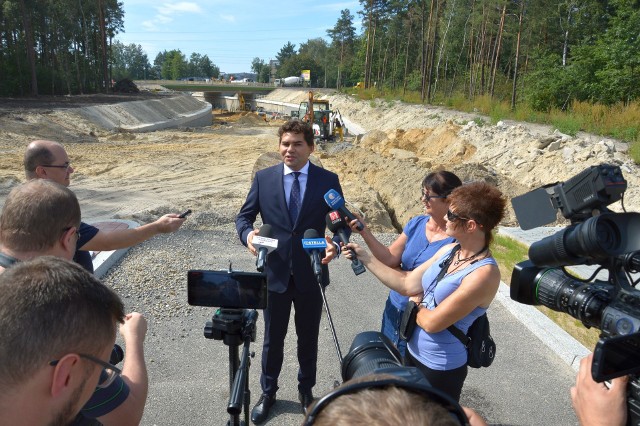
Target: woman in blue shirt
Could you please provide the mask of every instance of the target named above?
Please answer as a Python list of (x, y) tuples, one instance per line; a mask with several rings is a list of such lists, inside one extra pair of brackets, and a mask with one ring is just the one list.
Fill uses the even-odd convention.
[[(420, 369), (432, 386), (459, 400), (463, 384), (467, 374), (467, 349), (447, 328), (453, 324), (465, 334), (474, 320), (484, 313), (495, 296), (500, 282), (500, 271), (489, 249), (492, 238), (492, 231), (503, 217), (507, 200), (498, 189), (484, 182), (473, 182), (454, 189), (448, 198), (450, 203), (445, 216), (445, 231), (448, 236), (457, 239), (457, 243), (445, 245), (430, 259), (409, 273), (400, 272), (385, 265), (358, 245), (351, 243), (347, 245), (346, 257), (350, 259), (352, 249), (365, 266), (386, 286), (404, 295), (423, 294), (416, 318), (417, 326), (409, 341), (405, 363)], [(448, 268), (442, 278), (438, 280), (439, 274), (444, 267)]]
[[(351, 229), (355, 232), (359, 232), (374, 256), (384, 265), (404, 271), (411, 271), (429, 259), (443, 246), (451, 243), (455, 240), (445, 233), (445, 215), (449, 205), (448, 196), (454, 188), (462, 185), (461, 180), (453, 173), (447, 171), (431, 172), (423, 179), (420, 199), (424, 208), (424, 214), (412, 218), (404, 228), (402, 234), (388, 247), (379, 242), (366, 226), (360, 232), (356, 227), (357, 221), (350, 222)], [(406, 348), (406, 341), (400, 337), (399, 328), (404, 309), (409, 298), (391, 289), (382, 318), (381, 332), (389, 338), (396, 346), (404, 359)]]

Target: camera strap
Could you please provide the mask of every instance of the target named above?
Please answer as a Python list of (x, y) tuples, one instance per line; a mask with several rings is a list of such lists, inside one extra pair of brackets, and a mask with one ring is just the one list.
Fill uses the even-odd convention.
[[(452, 250), (448, 258), (443, 261), (440, 265), (442, 268), (440, 272), (436, 278), (435, 283), (436, 285), (443, 278), (452, 262), (456, 254), (460, 249), (460, 244), (457, 244)], [(459, 329), (453, 324), (447, 328), (447, 329), (467, 347), (468, 347), (470, 339)], [(437, 307), (437, 302), (434, 297), (434, 303)]]
[[(446, 275), (447, 271), (453, 260), (456, 254), (460, 249), (460, 244), (456, 244), (458, 245), (454, 246), (448, 257), (445, 259), (438, 265), (441, 269), (439, 273), (428, 289), (423, 293), (423, 301), (427, 294), (428, 294), (435, 290), (435, 288), (440, 280)], [(437, 307), (437, 303), (434, 297), (434, 303)]]

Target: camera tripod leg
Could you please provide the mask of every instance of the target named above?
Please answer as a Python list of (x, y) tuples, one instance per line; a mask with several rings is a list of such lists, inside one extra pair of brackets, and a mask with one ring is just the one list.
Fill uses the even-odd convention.
[(330, 312), (325, 293), (324, 288), (321, 283), (321, 280), (318, 280), (318, 283), (323, 302), (323, 304), (325, 309), (332, 334), (336, 349), (336, 350), (340, 365), (342, 365), (343, 359), (340, 347), (338, 341), (335, 329)]
[[(236, 374), (239, 374), (238, 368), (240, 363), (239, 359), (238, 350), (238, 346), (234, 345), (229, 345), (229, 378), (230, 382), (229, 386), (231, 397), (233, 399), (233, 393), (235, 378)], [(231, 412), (228, 407), (227, 411), (230, 413), (230, 418), (226, 425), (230, 426), (239, 426), (241, 425), (238, 413), (236, 412)]]

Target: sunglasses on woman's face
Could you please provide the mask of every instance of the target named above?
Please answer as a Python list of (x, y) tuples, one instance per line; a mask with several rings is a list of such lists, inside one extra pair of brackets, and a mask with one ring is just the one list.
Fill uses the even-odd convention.
[(431, 195), (423, 191), (421, 195), (420, 199), (425, 201), (428, 202), (432, 199), (445, 199), (446, 197), (447, 196)]
[(450, 210), (447, 210), (446, 216), (448, 221), (452, 222), (457, 220), (461, 220), (466, 221), (470, 220), (469, 218), (465, 218), (458, 215)]

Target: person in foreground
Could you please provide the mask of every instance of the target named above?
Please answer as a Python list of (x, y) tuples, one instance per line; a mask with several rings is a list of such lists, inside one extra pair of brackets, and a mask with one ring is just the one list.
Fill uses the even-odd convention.
[(486, 426), (484, 419), (472, 409), (460, 406), (452, 400), (448, 401), (436, 394), (427, 387), (420, 388), (416, 386), (404, 384), (402, 378), (389, 374), (376, 373), (348, 380), (321, 398), (311, 406), (303, 422), (303, 426), (352, 426), (356, 425), (371, 426), (419, 425), (458, 426), (465, 424), (472, 426)]
[[(51, 181), (37, 179), (14, 187), (7, 197), (0, 216), (0, 274), (28, 260), (50, 255), (72, 261), (75, 250), (80, 224), (80, 207), (75, 195), (68, 188)], [(95, 424), (97, 418), (104, 426), (138, 424), (142, 416), (148, 390), (148, 379), (144, 357), (143, 346), (147, 328), (147, 322), (141, 314), (135, 312), (126, 315), (120, 330), (125, 346), (123, 373), (112, 381), (109, 386), (98, 388), (83, 408), (75, 424)]]
[[(155, 221), (135, 228), (109, 231), (101, 231), (97, 228), (82, 222), (79, 231), (80, 238), (78, 240), (74, 260), (92, 273), (93, 267), (90, 251), (108, 251), (126, 248), (145, 241), (160, 233), (168, 233), (176, 231), (184, 222), (185, 218), (179, 218), (177, 214), (167, 214)], [(28, 180), (37, 179), (48, 179), (65, 186), (70, 186), (70, 175), (75, 171), (64, 148), (60, 143), (47, 140), (37, 140), (30, 143), (25, 151), (24, 160), (25, 175)]]
[[(492, 238), (492, 231), (503, 218), (506, 200), (498, 189), (484, 182), (474, 182), (455, 188), (449, 197), (449, 208), (445, 214), (447, 235), (456, 239), (458, 243), (444, 246), (429, 260), (408, 274), (396, 270), (385, 265), (357, 244), (351, 243), (346, 246), (349, 251), (345, 257), (351, 259), (353, 250), (362, 263), (385, 285), (403, 295), (423, 294), (416, 318), (417, 325), (408, 343), (408, 352), (405, 361), (406, 365), (418, 367), (432, 385), (458, 401), (467, 375), (467, 352), (465, 347), (447, 328), (453, 324), (465, 334), (476, 318), (485, 313), (496, 294), (500, 283), (500, 272), (489, 248)], [(440, 279), (438, 275), (449, 262)]]
[[(256, 217), (260, 213), (263, 224), (270, 224), (274, 233), (271, 237), (278, 240), (278, 247), (268, 255), (265, 269), (268, 285), (268, 305), (264, 312), (265, 331), (262, 358), (261, 384), (262, 394), (252, 411), (251, 418), (254, 423), (261, 423), (268, 418), (269, 410), (275, 402), (278, 389), (278, 378), (283, 365), (284, 345), (292, 304), (295, 310), (295, 328), (298, 339), (297, 355), (299, 364), (298, 381), (299, 398), (303, 414), (313, 399), (312, 389), (316, 382), (319, 330), (323, 303), (319, 286), (310, 263), (309, 255), (302, 248), (302, 239), (307, 230), (314, 230), (318, 236), (324, 236), (326, 227), (325, 216), (330, 210), (322, 197), (331, 189), (342, 192), (338, 176), (311, 163), (309, 158), (314, 149), (313, 131), (308, 124), (297, 120), (285, 122), (278, 130), (281, 163), (257, 172), (245, 202), (236, 218), (236, 228), (242, 243), (256, 256), (257, 251), (252, 242), (258, 230), (253, 228)], [(328, 264), (338, 250), (327, 236), (327, 248), (322, 263), (322, 286), (329, 285)]]
[(67, 188), (54, 182), (41, 180), (27, 182), (13, 188), (7, 197), (0, 216), (0, 273), (17, 262), (31, 259), (40, 256), (50, 255), (72, 260), (75, 251), (77, 235), (81, 220), (80, 207), (75, 194)]
[(76, 264), (60, 258), (46, 256), (16, 264), (0, 275), (0, 374), (0, 410), (3, 424), (18, 425), (63, 425), (71, 421), (96, 389), (106, 385), (120, 374), (119, 370), (108, 362), (115, 340), (117, 323), (124, 320), (124, 309), (121, 300), (114, 292)]
[(576, 385), (570, 389), (573, 407), (581, 426), (623, 426), (627, 424), (627, 386), (629, 379), (628, 375), (611, 380), (610, 387), (605, 382), (600, 383), (593, 381), (591, 370), (593, 359), (593, 353), (580, 360), (580, 367), (576, 379)]
[[(449, 206), (449, 195), (454, 189), (462, 184), (461, 180), (453, 173), (446, 171), (440, 171), (427, 174), (423, 181), (420, 200), (424, 208), (425, 214), (414, 217), (407, 224), (398, 238), (388, 247), (379, 242), (366, 226), (359, 232), (357, 228), (357, 219), (349, 223), (352, 231), (360, 233), (371, 252), (381, 263), (393, 268), (399, 268), (403, 271), (411, 271), (432, 257), (440, 248), (455, 241), (452, 237), (448, 236), (445, 231), (446, 222), (444, 217)], [(400, 324), (409, 297), (402, 295), (394, 290), (390, 290), (383, 314), (381, 332), (391, 340), (398, 349), (403, 358), (406, 356), (406, 341), (400, 337)]]

